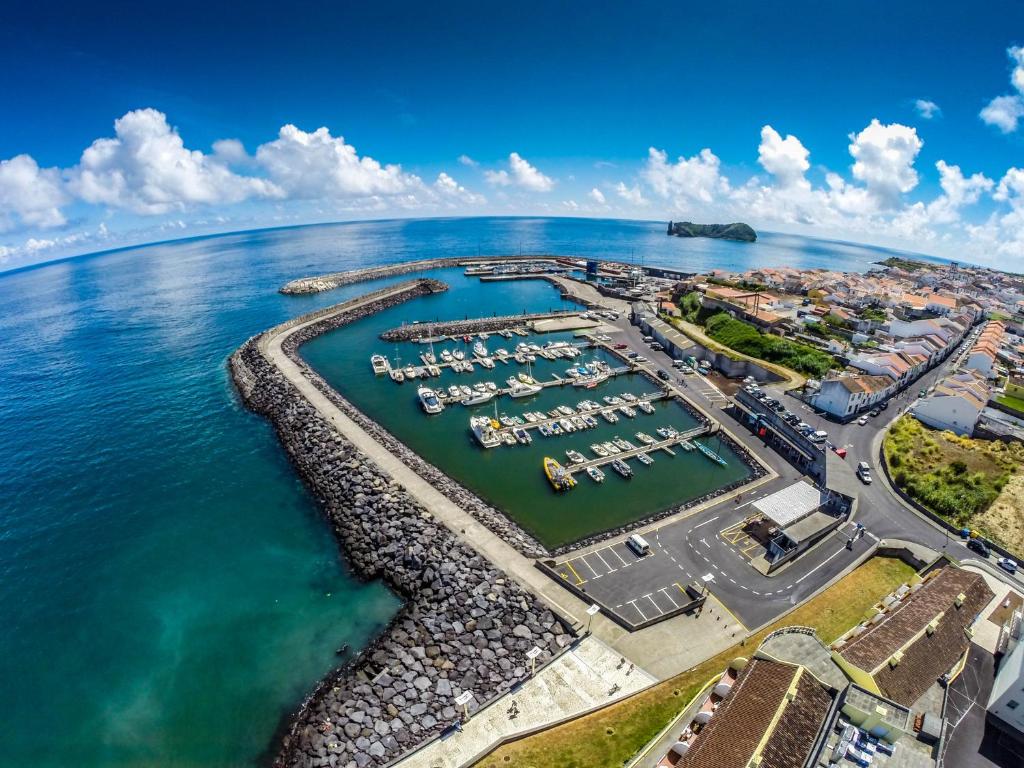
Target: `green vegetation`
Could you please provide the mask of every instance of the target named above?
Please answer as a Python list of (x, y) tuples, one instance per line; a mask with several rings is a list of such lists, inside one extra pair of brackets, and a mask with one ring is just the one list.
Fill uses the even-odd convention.
[(720, 286), (734, 288), (738, 290), (753, 292), (763, 292), (768, 290), (767, 286), (751, 281), (745, 279), (741, 280), (730, 280), (709, 276), (706, 280), (707, 283)]
[(756, 232), (748, 225), (744, 223), (718, 224), (697, 224), (690, 222), (669, 222), (667, 234), (682, 237), (706, 237), (720, 239), (727, 239), (754, 242), (756, 238)]
[(997, 402), (1019, 413), (1024, 418), (1024, 400), (1010, 395), (1000, 395), (995, 398)]
[(725, 346), (750, 356), (783, 365), (801, 373), (819, 378), (823, 377), (830, 368), (837, 367), (833, 357), (808, 345), (798, 343), (785, 338), (761, 333), (753, 325), (736, 319), (724, 312), (719, 312), (708, 318), (705, 323), (706, 333), (712, 338)]
[(501, 747), (477, 764), (477, 768), (539, 768), (544, 765), (565, 768), (620, 768), (666, 727), (715, 675), (719, 674), (738, 656), (749, 656), (766, 635), (784, 626), (810, 626), (825, 643), (830, 643), (860, 621), (866, 612), (887, 594), (913, 578), (913, 568), (894, 558), (874, 557), (838, 582), (785, 617), (751, 636), (745, 644), (737, 644), (694, 667), (642, 692), (581, 718)]
[(883, 309), (875, 307), (869, 307), (861, 311), (860, 316), (865, 320), (883, 323), (887, 321), (888, 317), (887, 313)]
[(925, 263), (920, 261), (899, 257), (890, 257), (878, 263), (885, 266), (902, 269), (911, 272), (920, 270), (931, 269), (931, 265)]
[(929, 429), (910, 416), (904, 416), (891, 426), (884, 443), (884, 453), (893, 481), (910, 496), (932, 511), (960, 527), (975, 527), (976, 519), (992, 505), (1017, 469), (1024, 463), (1024, 445), (959, 437), (951, 432), (941, 432)]

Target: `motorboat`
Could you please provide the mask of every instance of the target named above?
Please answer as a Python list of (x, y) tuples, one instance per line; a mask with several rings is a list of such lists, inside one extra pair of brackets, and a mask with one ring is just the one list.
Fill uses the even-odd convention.
[(585, 463), (587, 459), (584, 455), (574, 450), (570, 449), (566, 451), (566, 456), (569, 461), (574, 464), (578, 464)]
[(598, 424), (597, 420), (592, 416), (588, 414), (581, 417), (584, 422), (588, 428), (597, 428)]
[(508, 357), (508, 351), (503, 348), (499, 348), (493, 352), (493, 356), (501, 358), (505, 358)]
[(405, 380), (405, 376), (403, 372), (400, 368), (392, 368), (390, 371), (390, 376), (393, 381), (400, 383)]
[(627, 451), (635, 449), (635, 446), (631, 443), (617, 436), (613, 440), (616, 446), (620, 448), (623, 451)]
[(371, 364), (374, 374), (379, 375), (386, 373), (388, 370), (388, 364), (386, 359), (383, 355), (375, 354), (371, 356)]
[(438, 397), (434, 390), (428, 387), (421, 386), (417, 390), (417, 395), (424, 411), (429, 414), (433, 414), (440, 413), (445, 407)]
[(571, 418), (571, 420), (576, 429), (581, 431), (587, 429), (588, 425), (581, 416), (576, 416)]
[(458, 361), (463, 361), (465, 357), (464, 352), (460, 349), (455, 349), (451, 354), (454, 359)]
[(485, 416), (474, 416), (470, 418), (470, 429), (474, 436), (481, 445), (486, 448), (498, 447), (501, 443), (501, 439), (498, 433), (493, 429), (490, 418)]
[(629, 403), (636, 402), (638, 398), (634, 394), (630, 393), (623, 393), (621, 396), (622, 399)]
[(517, 352), (514, 356), (515, 361), (520, 364), (525, 364), (526, 360), (525, 356), (521, 353)]
[(617, 415), (612, 411), (602, 411), (601, 416), (609, 423), (617, 423), (619, 419)]
[(460, 385), (459, 389), (463, 396), (467, 398), (473, 396), (473, 390), (467, 385)]
[(556, 407), (548, 412), (548, 416), (551, 418), (557, 419), (561, 417), (561, 414)]
[(538, 431), (542, 436), (546, 437), (550, 437), (552, 433), (549, 426), (545, 424), (538, 425)]
[(495, 369), (495, 364), (491, 358), (485, 358), (487, 357), (479, 359), (479, 364), (486, 369)]
[(508, 329), (503, 329), (496, 332), (504, 338), (509, 339), (512, 337), (512, 333)]
[(618, 408), (619, 412), (629, 418), (635, 418), (637, 414), (636, 410), (630, 406), (623, 405)]
[(472, 406), (484, 404), (490, 402), (494, 397), (494, 393), (483, 391), (485, 392), (478, 392), (469, 397), (462, 400), (462, 404), (465, 406)]
[(557, 406), (558, 411), (562, 414), (566, 416), (571, 416), (575, 414), (574, 409), (568, 406), (564, 405), (559, 405), (561, 406)]
[(474, 355), (478, 358), (485, 358), (489, 356), (488, 351), (483, 343), (478, 341), (473, 345), (472, 350)]
[(510, 427), (514, 425), (514, 423), (510, 417), (504, 414), (499, 417), (499, 421), (503, 426)]
[(524, 355), (525, 359), (528, 363), (531, 363), (536, 362), (536, 355), (532, 353), (528, 353)]
[(414, 379), (418, 377), (418, 372), (416, 368), (411, 365), (407, 365), (404, 371), (405, 377), (410, 379)]
[(576, 485), (576, 481), (568, 471), (556, 460), (550, 457), (544, 457), (543, 462), (543, 467), (545, 474), (552, 486), (557, 491), (565, 491), (571, 489)]
[(553, 422), (549, 425), (548, 425), (550, 433), (553, 435), (561, 435), (565, 433), (557, 422)]
[(565, 433), (572, 433), (576, 431), (576, 428), (569, 419), (563, 418), (558, 421), (559, 425)]
[(519, 416), (511, 416), (513, 423), (517, 426), (523, 426), (525, 423), (523, 418)]
[(463, 371), (471, 374), (474, 370), (474, 364), (468, 361), (463, 362)]
[(646, 433), (642, 432), (638, 432), (634, 435), (641, 443), (649, 445), (657, 442), (655, 438)]
[(420, 355), (420, 357), (423, 363), (428, 366), (432, 366), (436, 363), (436, 359), (435, 355), (431, 352), (427, 352)]
[(620, 459), (616, 459), (611, 462), (611, 467), (624, 478), (629, 479), (632, 477), (633, 473), (628, 464)]
[(640, 410), (646, 414), (651, 414), (655, 412), (655, 408), (649, 401), (645, 400), (641, 400), (637, 402), (637, 406)]
[(641, 452), (636, 455), (637, 459), (642, 463), (646, 465), (650, 465), (654, 463), (654, 459), (645, 452)]
[(716, 463), (722, 466), (726, 466), (727, 464), (726, 460), (718, 454), (700, 442), (693, 441), (693, 445), (702, 453), (707, 457)]
[(447, 349), (441, 350), (440, 357), (443, 363), (449, 363), (452, 361), (453, 357), (452, 353)]
[(596, 374), (590, 376), (580, 377), (573, 380), (573, 385), (578, 388), (593, 389), (608, 379), (608, 374)]
[(621, 453), (621, 449), (611, 441), (607, 441), (601, 444), (609, 455)]
[(542, 391), (542, 387), (538, 386), (534, 386), (518, 383), (512, 387), (508, 395), (513, 398), (521, 398), (534, 395)]
[(535, 378), (523, 373), (518, 373), (517, 377), (520, 382), (524, 384), (531, 385), (536, 384)]
[(518, 442), (524, 445), (532, 444), (532, 438), (527, 430), (520, 427), (513, 430), (513, 434)]
[(607, 450), (600, 444), (592, 444), (589, 449), (599, 457), (607, 457), (609, 454)]
[(458, 385), (450, 385), (447, 390), (450, 398), (455, 399), (459, 399), (463, 396), (460, 389)]
[(498, 390), (497, 385), (491, 381), (487, 381), (489, 382), (484, 382), (484, 386), (489, 392), (496, 393)]
[(507, 445), (514, 446), (517, 442), (515, 437), (510, 431), (505, 431), (500, 433), (501, 438), (503, 442)]
[(477, 392), (482, 393), (487, 392), (487, 387), (483, 382), (479, 382), (473, 385), (472, 384), (472, 389)]
[(603, 400), (606, 404), (618, 406), (623, 404), (622, 398), (615, 396), (604, 396)]
[(672, 430), (666, 427), (660, 427), (656, 429), (657, 434), (664, 439), (670, 439), (673, 435)]
[(485, 340), (489, 338), (490, 334), (486, 332), (481, 332), (478, 334), (478, 338), (482, 340)]

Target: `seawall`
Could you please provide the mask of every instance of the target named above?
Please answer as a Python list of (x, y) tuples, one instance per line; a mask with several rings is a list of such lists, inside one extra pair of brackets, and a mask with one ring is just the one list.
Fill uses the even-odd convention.
[[(296, 713), (275, 761), (277, 767), (341, 766), (348, 768), (385, 765), (459, 721), (460, 712), (453, 699), (465, 690), (475, 694), (471, 710), (529, 676), (525, 652), (535, 645), (542, 649), (541, 664), (567, 647), (573, 638), (555, 615), (526, 590), (461, 541), (414, 498), (331, 425), (261, 351), (262, 335), (249, 339), (230, 359), (231, 374), (247, 407), (269, 419), (294, 466), (317, 499), (354, 571), (363, 578), (380, 578), (406, 602), (388, 629), (368, 648), (321, 683)], [(282, 348), (314, 377), (295, 352), (303, 340), (396, 304), (447, 287), (433, 280), (419, 280), (392, 287), (302, 318), (324, 318), (287, 337)], [(266, 334), (283, 332), (281, 325)]]

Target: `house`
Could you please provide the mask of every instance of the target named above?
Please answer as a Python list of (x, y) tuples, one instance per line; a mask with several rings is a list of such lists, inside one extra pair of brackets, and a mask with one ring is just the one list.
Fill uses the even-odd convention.
[(925, 311), (940, 315), (948, 315), (956, 309), (957, 303), (954, 297), (938, 293), (932, 293), (926, 297)]
[(973, 432), (978, 420), (989, 398), (989, 389), (983, 376), (972, 370), (965, 370), (948, 376), (939, 382), (928, 396), (919, 400), (912, 408), (911, 413), (921, 422), (936, 429), (952, 431), (960, 435), (970, 436)]
[(873, 406), (893, 393), (896, 388), (896, 381), (888, 376), (851, 374), (842, 374), (822, 381), (820, 389), (812, 401), (814, 406), (840, 419), (848, 418)]
[(861, 354), (849, 360), (849, 365), (871, 375), (880, 376), (888, 376), (896, 382), (897, 389), (901, 387), (913, 378), (917, 371), (903, 356), (895, 352), (876, 354)]
[(686, 741), (680, 740), (660, 764), (680, 768), (804, 768), (817, 752), (819, 736), (829, 723), (834, 699), (834, 693), (802, 666), (756, 656), (745, 663), (735, 682), (698, 732)]
[(963, 367), (976, 371), (986, 377), (992, 377), (994, 365), (1005, 336), (1005, 325), (998, 321), (990, 321), (985, 326), (969, 353)]
[(928, 574), (923, 581), (912, 587), (886, 609), (833, 644), (832, 659), (855, 684), (904, 706), (911, 707), (941, 677), (951, 671), (968, 649), (973, 632), (973, 626), (981, 611), (995, 597), (983, 576), (948, 565)]

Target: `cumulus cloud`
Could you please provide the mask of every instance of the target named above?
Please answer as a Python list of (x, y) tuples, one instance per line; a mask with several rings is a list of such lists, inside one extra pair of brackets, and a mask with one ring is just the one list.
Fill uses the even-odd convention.
[(289, 123), (281, 128), (277, 139), (259, 146), (255, 154), (256, 160), (265, 171), (272, 182), (290, 198), (310, 199), (325, 198), (331, 199), (382, 196), (399, 196), (423, 188), (419, 177), (403, 172), (399, 165), (384, 165), (371, 157), (362, 156), (340, 136), (334, 137), (325, 126), (308, 133)]
[(154, 109), (143, 109), (130, 112), (115, 121), (115, 137), (98, 139), (84, 151), (78, 165), (70, 171), (68, 185), (75, 195), (88, 202), (126, 209), (142, 214), (163, 214), (190, 204), (216, 204), (235, 203), (252, 197), (280, 197), (280, 190), (264, 179), (237, 175), (215, 158), (185, 147), (181, 136), (168, 123), (164, 114)]
[(729, 181), (720, 173), (720, 160), (709, 148), (702, 149), (700, 153), (689, 158), (679, 157), (675, 163), (669, 162), (667, 152), (651, 147), (648, 152), (647, 162), (642, 174), (647, 183), (663, 198), (673, 199), (680, 204), (690, 201), (697, 201), (710, 204), (718, 195), (727, 194), (730, 189)]
[(459, 201), (473, 205), (477, 205), (485, 203), (486, 199), (481, 195), (472, 192), (457, 182), (445, 172), (440, 172), (434, 184), (434, 189), (451, 203)]
[(869, 125), (859, 133), (851, 136), (850, 153), (855, 161), (851, 170), (855, 179), (864, 182), (869, 192), (875, 194), (883, 206), (895, 205), (900, 195), (913, 189), (918, 184), (918, 176), (913, 166), (917, 156), (924, 144), (914, 128), (898, 124), (884, 125), (874, 118)]
[(596, 203), (600, 205), (606, 205), (606, 200), (605, 196), (598, 188), (592, 188), (589, 193), (589, 197)]
[(763, 168), (774, 176), (781, 187), (788, 187), (798, 185), (808, 185), (804, 175), (810, 166), (808, 161), (809, 153), (799, 139), (791, 134), (784, 138), (770, 125), (765, 125), (761, 132), (761, 142), (758, 150), (759, 162)]
[(624, 182), (620, 181), (615, 188), (616, 194), (625, 201), (636, 206), (643, 206), (647, 205), (648, 201), (643, 195), (639, 185), (635, 185), (631, 187), (627, 187)]
[(463, 165), (469, 167), (476, 167), (480, 164), (471, 157), (465, 154), (463, 154), (458, 157), (458, 162)]
[(917, 99), (915, 102), (915, 108), (919, 116), (926, 120), (930, 120), (941, 114), (941, 110), (938, 104), (933, 101), (925, 99)]
[(1003, 134), (1015, 132), (1024, 113), (1024, 51), (1024, 47), (1014, 46), (1007, 49), (1007, 54), (1013, 65), (1010, 81), (1017, 94), (999, 96), (992, 99), (980, 112), (979, 116), (984, 123), (997, 127)]
[(17, 226), (30, 226), (46, 228), (59, 226), (65, 224), (65, 218), (60, 209), (67, 201), (59, 169), (54, 168), (42, 169), (30, 155), (23, 154), (0, 162), (0, 231), (10, 230)]
[(213, 142), (213, 148), (215, 157), (225, 163), (238, 165), (248, 163), (253, 160), (248, 154), (242, 142), (237, 139), (224, 139)]
[(516, 152), (512, 152), (509, 156), (509, 170), (485, 171), (485, 177), (488, 182), (497, 186), (517, 186), (529, 191), (540, 192), (547, 192), (554, 188), (555, 183), (553, 179), (545, 175)]

